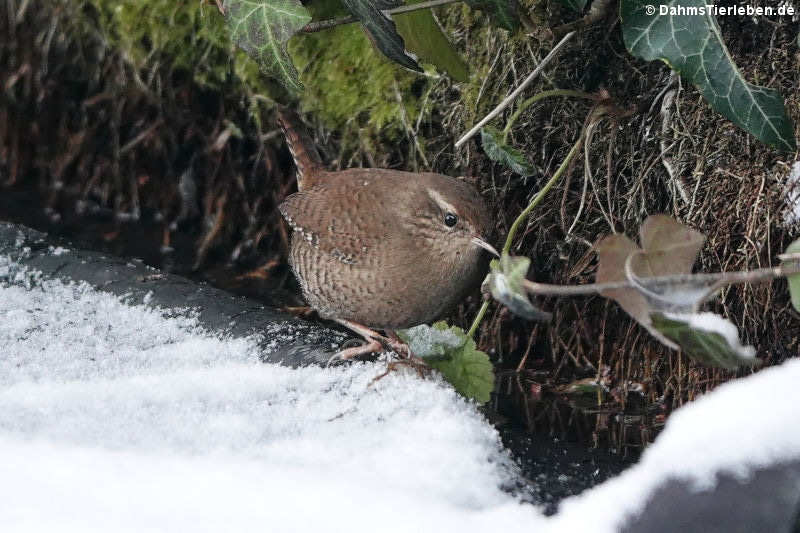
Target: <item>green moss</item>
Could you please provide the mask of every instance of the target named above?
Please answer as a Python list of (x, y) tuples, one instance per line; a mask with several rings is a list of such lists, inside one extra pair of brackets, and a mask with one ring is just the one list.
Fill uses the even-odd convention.
[[(140, 70), (147, 70), (158, 62), (170, 69), (189, 73), (198, 84), (212, 88), (220, 88), (229, 78), (232, 65), (231, 53), (232, 49), (223, 18), (215, 8), (197, 1), (149, 0), (88, 0), (88, 4), (94, 8), (95, 16), (89, 18), (88, 23), (93, 23), (95, 18), (104, 37), (112, 46), (116, 47), (133, 66)], [(248, 85), (257, 86), (259, 80), (252, 78), (244, 79)], [(243, 58), (235, 57), (232, 62), (240, 63)]]
[[(188, 73), (200, 86), (218, 90), (235, 90), (237, 84), (246, 95), (260, 94), (268, 100), (276, 99), (284, 101), (287, 95), (262, 73), (254, 62), (231, 44), (225, 21), (214, 5), (195, 0), (85, 0), (88, 7), (86, 21), (93, 27), (98, 27), (109, 44), (119, 49), (132, 66), (141, 72), (146, 72), (157, 64), (170, 70)], [(314, 34), (296, 35), (290, 42), (290, 51), (307, 89), (300, 97), (303, 108), (322, 118), (328, 127), (338, 129), (345, 127), (367, 128), (374, 133), (380, 132), (394, 138), (403, 128), (401, 117), (404, 112), (410, 121), (416, 120), (419, 110), (419, 98), (410, 94), (409, 89), (419, 77), (391, 63), (376, 52), (358, 25), (353, 24)], [(328, 5), (330, 13), (338, 12), (335, 5)], [(329, 13), (316, 13), (317, 18), (327, 18)], [(398, 91), (402, 96), (402, 108), (397, 97)]]
[[(324, 32), (297, 36), (290, 41), (290, 51), (306, 88), (301, 97), (301, 101), (305, 109), (323, 118), (328, 126), (339, 129), (355, 118), (355, 125), (378, 130), (388, 130), (389, 135), (402, 129), (402, 112), (411, 121), (415, 120), (419, 112), (419, 99), (409, 93), (410, 86), (419, 77), (391, 63), (376, 52), (358, 25), (346, 25)], [(397, 97), (398, 91), (402, 98), (402, 108)]]

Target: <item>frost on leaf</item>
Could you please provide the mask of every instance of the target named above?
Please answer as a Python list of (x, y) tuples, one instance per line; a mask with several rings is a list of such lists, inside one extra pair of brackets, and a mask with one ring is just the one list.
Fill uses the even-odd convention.
[(514, 314), (529, 320), (548, 321), (552, 318), (551, 314), (541, 310), (532, 304), (529, 299), (523, 283), (531, 261), (526, 257), (503, 254), (499, 260), (495, 259), (490, 264), (490, 272), (485, 281), (493, 298), (504, 305)]
[(488, 402), (494, 386), (494, 374), (493, 367), (487, 355), (476, 348), (475, 342), (459, 327), (448, 327), (447, 322), (441, 321), (430, 326), (422, 325), (396, 332), (409, 345), (413, 354), (424, 359), (427, 364), (440, 372), (444, 377), (460, 394), (481, 404)]
[(800, 160), (796, 160), (793, 164), (785, 182), (786, 186), (785, 200), (786, 204), (786, 210), (783, 219), (784, 224), (790, 227), (800, 223)]
[(293, 91), (300, 91), (303, 87), (299, 79), (298, 74), (286, 50), (287, 41), (311, 20), (311, 15), (299, 0), (224, 0), (224, 9), (232, 40), (254, 60), (265, 73), (278, 79), (284, 86)]
[(706, 366), (733, 370), (741, 366), (754, 366), (761, 362), (755, 358), (755, 349), (751, 346), (745, 346), (741, 344), (736, 326), (729, 321), (713, 313), (678, 314), (664, 313), (652, 313), (652, 327), (677, 344), (683, 352)]

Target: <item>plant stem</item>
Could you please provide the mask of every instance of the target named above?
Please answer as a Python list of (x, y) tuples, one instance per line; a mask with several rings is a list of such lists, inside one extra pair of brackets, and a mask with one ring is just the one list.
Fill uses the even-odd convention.
[(474, 320), (467, 334), (468, 337), (473, 338), (478, 328), (488, 309), (490, 299), (485, 299)]
[[(543, 186), (525, 209), (520, 214), (515, 220), (510, 229), (501, 254), (507, 254), (510, 250), (513, 239), (519, 227), (524, 220), (541, 201), (550, 189), (556, 184), (578, 152), (583, 142), (583, 130), (578, 139), (574, 144), (564, 160), (548, 182)], [(471, 339), (475, 334), (479, 326), (487, 311), (489, 304), (489, 300), (484, 300), (467, 334)]]
[(597, 96), (581, 91), (565, 89), (553, 89), (541, 92), (526, 100), (519, 106), (511, 116), (502, 132), (504, 144), (508, 142), (508, 136), (515, 122), (518, 118), (528, 107), (537, 102), (546, 98), (551, 97), (563, 96), (581, 98), (596, 101)]
[(560, 40), (527, 78), (498, 105), (477, 124), (471, 129), (454, 144), (457, 149), (473, 136), (486, 124), (498, 115), (515, 100), (518, 95), (529, 85), (531, 84), (550, 61), (555, 58), (560, 51), (575, 34), (575, 32), (570, 32)]
[[(324, 20), (316, 22), (312, 22), (303, 27), (299, 32), (308, 33), (319, 32), (337, 26), (359, 22), (359, 19), (353, 16), (348, 16), (335, 19)], [(462, 0), (431, 0), (417, 4), (406, 5), (383, 11), (384, 13), (393, 15), (410, 12), (423, 9), (432, 8), (457, 2)]]
[(521, 224), (541, 201), (550, 189), (556, 184), (578, 152), (583, 142), (584, 135), (582, 131), (578, 139), (574, 144), (564, 160), (548, 182), (547, 182), (515, 220), (510, 229), (502, 250), (501, 255), (509, 253), (515, 235)]
[[(787, 264), (776, 267), (758, 269), (750, 271), (742, 271), (711, 273), (684, 274), (643, 278), (639, 281), (655, 284), (676, 285), (687, 282), (705, 282), (710, 285), (717, 284), (721, 286), (726, 285), (763, 282), (800, 273), (800, 265)], [(609, 290), (624, 289), (635, 289), (637, 285), (629, 281), (623, 281), (577, 285), (560, 285), (539, 283), (524, 279), (523, 284), (527, 292), (538, 295), (551, 296), (574, 296), (589, 295)]]

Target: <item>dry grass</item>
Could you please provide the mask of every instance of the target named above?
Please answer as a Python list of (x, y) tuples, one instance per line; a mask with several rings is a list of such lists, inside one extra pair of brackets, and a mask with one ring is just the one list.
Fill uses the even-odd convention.
[[(0, 188), (37, 191), (54, 223), (67, 212), (110, 220), (104, 238), (109, 241), (134, 224), (158, 226), (159, 240), (151, 245), (164, 250), (163, 261), (168, 264), (173, 256), (188, 256), (182, 274), (224, 265), (239, 272), (263, 273), (282, 263), (288, 239), (276, 208), (293, 183), (293, 172), (278, 160), (277, 130), (242, 98), (243, 85), (235, 74), (219, 94), (198, 86), (184, 70), (173, 70), (164, 58), (154, 53), (143, 70), (134, 69), (128, 57), (92, 29), (93, 12), (88, 4), (67, 0), (52, 3), (11, 0), (0, 16), (0, 44), (0, 75), (5, 85), (0, 107)], [(273, 286), (292, 278), (284, 267)]]

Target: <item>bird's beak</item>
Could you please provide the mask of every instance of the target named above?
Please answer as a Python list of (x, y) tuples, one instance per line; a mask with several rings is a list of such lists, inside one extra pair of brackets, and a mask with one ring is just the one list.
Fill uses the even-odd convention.
[(484, 249), (488, 251), (495, 256), (499, 257), (500, 255), (495, 248), (480, 237), (474, 237), (471, 241), (472, 244)]

